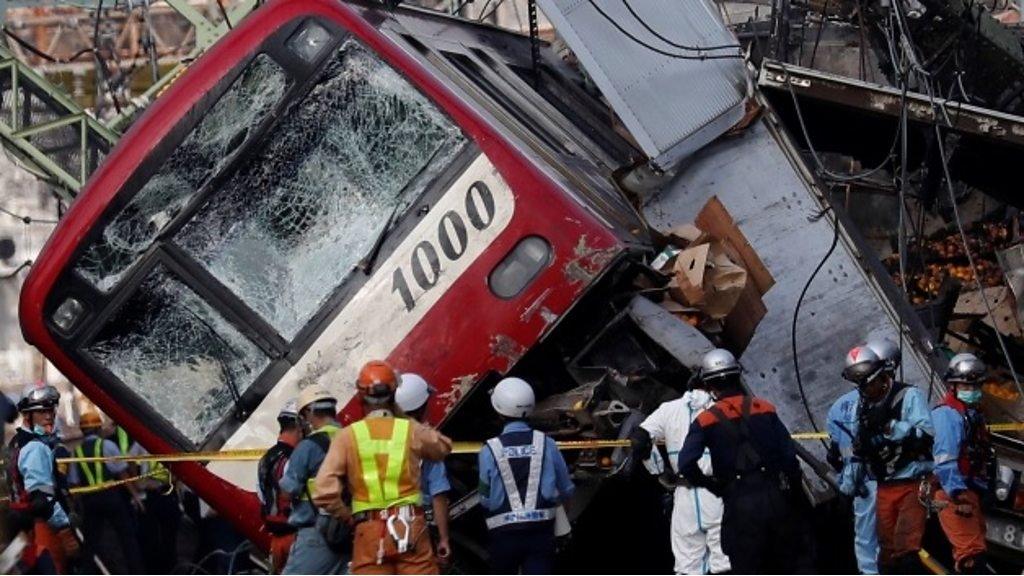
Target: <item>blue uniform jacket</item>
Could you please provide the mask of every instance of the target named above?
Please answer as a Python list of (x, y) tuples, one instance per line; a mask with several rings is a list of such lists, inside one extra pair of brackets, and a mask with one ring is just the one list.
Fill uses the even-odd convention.
[(948, 494), (954, 496), (968, 488), (966, 480), (960, 470), (958, 461), (965, 439), (965, 419), (959, 412), (950, 406), (940, 405), (932, 411), (932, 420), (935, 431), (935, 438), (933, 446), (933, 454), (935, 466), (934, 472), (941, 485), (942, 489)]
[[(551, 502), (565, 502), (574, 494), (575, 487), (570, 477), (567, 466), (554, 441), (546, 437), (540, 482), (540, 489), (542, 497)], [(478, 459), (480, 503), (486, 510), (493, 511), (499, 509), (507, 497), (500, 473), (490, 448), (485, 445), (479, 453)], [(523, 421), (514, 421), (505, 425), (502, 433), (531, 431), (530, 426)]]
[(851, 496), (856, 494), (859, 488), (866, 479), (867, 472), (863, 463), (853, 453), (854, 439), (858, 431), (858, 406), (860, 402), (860, 393), (856, 390), (851, 390), (839, 398), (830, 408), (827, 415), (827, 432), (832, 442), (838, 447), (843, 459), (843, 467), (839, 474), (838, 482), (840, 490), (845, 494)]
[(307, 491), (307, 481), (315, 477), (326, 455), (324, 451), (312, 440), (305, 438), (298, 443), (285, 467), (284, 472), (279, 482), (281, 490), (291, 495), (293, 500), (292, 510), (287, 523), (293, 526), (302, 527), (315, 525), (317, 509), (309, 499)]
[[(903, 397), (901, 415), (899, 420), (890, 421), (890, 431), (884, 435), (887, 439), (898, 442), (903, 440), (912, 434), (921, 437), (928, 435), (934, 436), (935, 432), (925, 394), (919, 388), (911, 387), (906, 390)], [(933, 468), (932, 461), (914, 461), (905, 466), (894, 475), (891, 479), (895, 480), (919, 478), (931, 472)]]
[[(56, 486), (53, 450), (45, 440), (29, 442), (20, 449), (18, 457), (18, 468), (23, 480), (25, 490), (30, 493), (35, 491), (39, 491), (56, 497)], [(52, 528), (58, 529), (68, 526), (71, 522), (59, 502), (54, 502), (53, 512), (47, 522)]]

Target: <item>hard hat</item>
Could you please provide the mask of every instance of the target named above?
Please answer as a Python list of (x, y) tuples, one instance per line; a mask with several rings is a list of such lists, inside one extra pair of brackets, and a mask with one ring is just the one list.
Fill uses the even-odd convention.
[(873, 380), (886, 368), (886, 364), (873, 349), (867, 346), (857, 346), (850, 350), (846, 356), (844, 369), (842, 373), (843, 378), (859, 386), (863, 385)]
[(102, 426), (102, 420), (98, 412), (90, 409), (82, 414), (79, 420), (79, 428), (83, 430), (99, 428)]
[(726, 349), (717, 348), (706, 353), (701, 360), (700, 373), (700, 379), (705, 383), (731, 375), (736, 375), (740, 374), (742, 370), (740, 365), (733, 354)]
[(514, 377), (508, 377), (500, 381), (491, 393), (491, 403), (496, 412), (501, 415), (512, 418), (525, 418), (531, 414), (535, 406), (535, 397), (533, 389), (525, 380)]
[(401, 410), (408, 413), (418, 410), (425, 405), (433, 391), (425, 379), (417, 374), (409, 373), (403, 373), (401, 376), (401, 381), (395, 393), (395, 402)]
[(299, 420), (298, 419), (298, 415), (297, 402), (294, 398), (289, 400), (283, 405), (278, 414), (277, 419), (278, 423), (285, 423)]
[(303, 389), (298, 398), (297, 407), (300, 412), (308, 408), (319, 409), (334, 408), (337, 403), (337, 398), (321, 386), (317, 384), (313, 384)]
[(899, 345), (887, 338), (875, 338), (867, 342), (866, 346), (872, 350), (885, 364), (886, 369), (893, 372), (898, 369), (901, 363), (901, 351)]
[(375, 403), (383, 403), (393, 399), (397, 388), (399, 378), (397, 373), (387, 362), (379, 360), (372, 360), (363, 365), (357, 380), (357, 391), (364, 401)]
[(964, 383), (975, 384), (979, 383), (984, 379), (987, 369), (984, 363), (974, 355), (969, 353), (961, 353), (956, 355), (950, 360), (946, 374), (944, 379), (949, 383)]
[(34, 384), (27, 387), (17, 405), (18, 411), (24, 413), (29, 412), (55, 409), (60, 399), (60, 394), (52, 385), (38, 385)]

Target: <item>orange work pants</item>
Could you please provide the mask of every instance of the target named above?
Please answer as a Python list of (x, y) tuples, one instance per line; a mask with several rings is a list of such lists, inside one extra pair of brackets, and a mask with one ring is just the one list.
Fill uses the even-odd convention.
[(890, 565), (910, 554), (916, 555), (920, 548), (925, 529), (928, 512), (919, 500), (920, 481), (914, 480), (878, 484), (876, 501), (877, 513), (877, 528), (880, 548), (879, 557), (879, 564)]
[[(375, 518), (361, 522), (355, 527), (351, 568), (351, 574), (439, 574), (425, 517), (418, 515), (410, 523), (410, 538), (408, 551), (402, 554), (398, 554), (396, 541), (388, 534), (385, 520)], [(379, 564), (378, 554), (382, 541), (384, 554)]]
[(271, 574), (281, 574), (285, 565), (286, 565), (290, 549), (296, 538), (296, 533), (292, 532), (287, 534), (272, 534), (270, 544), (270, 557), (272, 570)]
[(57, 570), (58, 574), (67, 574), (67, 567), (66, 558), (64, 552), (64, 547), (56, 532), (43, 520), (37, 519), (34, 524), (33, 539), (39, 555), (44, 550), (48, 551)]
[(963, 560), (986, 552), (986, 523), (981, 508), (979, 494), (967, 489), (960, 497), (960, 502), (970, 504), (973, 509), (969, 517), (957, 514), (951, 499), (943, 490), (939, 489), (934, 496), (937, 503), (943, 502), (950, 504), (940, 509), (938, 515), (940, 523), (945, 534), (951, 545), (957, 570), (959, 571)]

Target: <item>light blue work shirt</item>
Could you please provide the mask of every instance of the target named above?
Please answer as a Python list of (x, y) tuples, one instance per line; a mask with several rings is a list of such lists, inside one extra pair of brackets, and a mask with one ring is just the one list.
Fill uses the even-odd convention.
[(326, 455), (325, 451), (312, 440), (307, 437), (300, 441), (295, 448), (285, 468), (279, 483), (281, 490), (292, 496), (292, 510), (288, 520), (289, 525), (299, 527), (311, 526), (316, 522), (317, 510), (309, 498), (307, 484), (308, 480), (315, 477)]
[(965, 421), (964, 416), (950, 406), (940, 405), (932, 411), (932, 419), (935, 429), (935, 438), (933, 446), (933, 454), (935, 465), (934, 472), (943, 490), (951, 496), (968, 489), (967, 483), (959, 467), (959, 458), (965, 437)]
[(423, 505), (428, 508), (432, 506), (432, 498), (451, 490), (451, 486), (447, 475), (445, 466), (442, 461), (423, 460), (421, 466), (421, 490), (423, 497)]
[[(926, 435), (934, 436), (934, 429), (928, 404), (925, 394), (919, 389), (915, 387), (910, 387), (904, 392), (900, 419), (891, 421), (888, 433), (884, 434), (885, 438), (899, 443), (913, 434), (920, 438)], [(918, 478), (926, 475), (932, 471), (933, 467), (932, 460), (913, 461), (896, 472), (892, 478), (893, 480)]]
[(860, 402), (860, 393), (856, 390), (851, 390), (839, 398), (830, 408), (827, 415), (827, 431), (832, 442), (838, 447), (843, 460), (843, 466), (839, 474), (839, 488), (845, 495), (854, 496), (853, 506), (854, 516), (854, 548), (859, 570), (863, 574), (878, 574), (877, 562), (879, 551), (877, 531), (876, 497), (877, 483), (867, 477), (865, 466), (853, 453), (853, 441), (858, 431), (858, 409)]
[[(545, 444), (540, 481), (541, 496), (550, 502), (564, 502), (571, 498), (576, 489), (570, 477), (567, 466), (553, 439), (545, 436)], [(497, 510), (502, 506), (507, 497), (502, 478), (491, 450), (485, 445), (480, 452), (478, 458), (480, 505), (490, 511)], [(502, 433), (519, 432), (529, 432), (533, 430), (524, 421), (512, 421), (505, 425)]]
[[(86, 483), (84, 476), (81, 472), (81, 466), (87, 466), (95, 475), (96, 463), (76, 463), (69, 466), (68, 475), (68, 483), (72, 486), (81, 486)], [(128, 468), (128, 463), (124, 461), (110, 461), (103, 464), (104, 472), (104, 481), (109, 481), (126, 472)], [(103, 439), (101, 447), (102, 456), (109, 458), (122, 455), (119, 446), (109, 439)], [(93, 453), (94, 445), (98, 437), (96, 434), (87, 434), (82, 441), (82, 448), (85, 456), (96, 456)]]
[[(56, 497), (56, 486), (53, 450), (46, 440), (29, 442), (20, 449), (18, 457), (18, 470), (22, 477), (25, 490), (28, 494), (37, 490)], [(59, 502), (54, 501), (53, 512), (47, 522), (50, 527), (57, 529), (64, 528), (70, 524), (69, 518)]]

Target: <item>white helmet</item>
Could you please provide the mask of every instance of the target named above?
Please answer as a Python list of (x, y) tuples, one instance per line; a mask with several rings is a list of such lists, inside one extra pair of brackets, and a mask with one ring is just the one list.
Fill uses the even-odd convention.
[(336, 407), (337, 402), (337, 398), (320, 385), (316, 384), (312, 384), (303, 389), (300, 393), (297, 400), (297, 407), (300, 412), (308, 408), (315, 409), (332, 409)]
[(894, 373), (899, 367), (901, 363), (901, 351), (899, 346), (894, 342), (887, 338), (875, 338), (867, 342), (866, 346), (872, 350), (885, 364), (886, 369)]
[(425, 405), (433, 391), (433, 390), (425, 379), (418, 374), (410, 373), (402, 373), (400, 382), (395, 394), (395, 401), (400, 409), (406, 413), (416, 411)]
[(491, 393), (491, 402), (493, 407), (498, 414), (511, 418), (525, 418), (531, 414), (535, 406), (535, 396), (532, 387), (522, 379), (514, 377), (508, 377), (500, 381)]
[(862, 386), (872, 381), (886, 369), (886, 363), (873, 349), (867, 346), (857, 346), (850, 350), (846, 356), (844, 369), (842, 373), (843, 378), (858, 386)]
[(730, 375), (740, 374), (742, 370), (740, 365), (733, 354), (726, 349), (717, 348), (706, 353), (702, 358), (700, 370), (700, 378), (704, 383)]
[(980, 382), (984, 379), (987, 369), (984, 363), (974, 355), (969, 353), (959, 353), (952, 358), (949, 363), (945, 378), (947, 382), (953, 384), (957, 383), (976, 384)]

